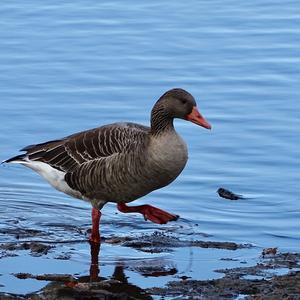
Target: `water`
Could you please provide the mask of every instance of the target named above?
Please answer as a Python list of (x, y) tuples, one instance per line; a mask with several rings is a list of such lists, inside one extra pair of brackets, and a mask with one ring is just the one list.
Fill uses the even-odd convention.
[[(189, 162), (182, 174), (172, 185), (146, 196), (137, 202), (152, 204), (180, 215), (192, 225), (197, 223), (199, 229), (194, 229), (195, 237), (200, 232), (212, 235), (211, 239), (255, 244), (260, 247), (279, 247), (283, 250), (300, 251), (299, 144), (300, 113), (299, 90), (300, 61), (299, 56), (300, 4), (295, 1), (254, 1), (250, 2), (228, 1), (197, 1), (181, 2), (162, 1), (149, 3), (129, 1), (92, 1), (62, 2), (56, 1), (10, 1), (2, 4), (0, 26), (1, 47), (0, 52), (0, 121), (1, 160), (17, 154), (17, 150), (27, 145), (65, 136), (78, 131), (117, 121), (131, 121), (148, 125), (151, 106), (163, 92), (174, 87), (186, 88), (197, 99), (200, 110), (213, 126), (212, 132), (183, 121), (176, 121), (176, 128), (189, 145)], [(33, 172), (17, 166), (2, 166), (0, 172), (1, 229), (13, 229), (15, 225), (49, 231), (49, 239), (65, 238), (64, 225), (89, 227), (89, 205), (70, 198), (52, 189)], [(139, 216), (115, 215), (115, 206), (109, 204), (104, 208), (102, 235), (149, 232), (159, 227), (143, 222)], [(218, 197), (216, 190), (222, 186), (248, 197), (239, 201), (229, 201)], [(13, 235), (0, 234), (1, 242), (15, 240)], [(85, 249), (80, 260), (83, 266), (89, 250)], [(133, 279), (145, 286), (147, 282), (131, 275)], [(110, 252), (104, 249), (100, 252), (103, 258)], [(76, 233), (67, 238), (76, 239)], [(171, 253), (168, 259), (175, 261)], [(121, 258), (126, 261), (126, 254)]]

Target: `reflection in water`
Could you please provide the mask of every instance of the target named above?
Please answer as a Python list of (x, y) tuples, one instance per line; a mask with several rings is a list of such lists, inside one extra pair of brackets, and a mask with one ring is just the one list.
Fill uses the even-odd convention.
[(99, 259), (100, 245), (102, 244), (90, 242), (90, 247), (91, 245), (90, 251), (91, 255), (90, 274), (90, 281), (92, 282), (97, 280), (98, 279), (99, 271)]
[[(99, 260), (100, 246), (101, 244), (90, 242), (91, 263), (90, 266), (90, 282), (100, 281), (99, 280)], [(155, 269), (151, 270), (153, 271), (147, 272), (139, 272), (145, 277), (156, 277), (174, 275), (178, 272), (176, 268), (172, 268), (168, 270), (162, 269), (159, 270)], [(128, 284), (128, 282), (127, 278), (124, 273), (124, 266), (120, 264), (115, 267), (115, 268), (114, 272), (111, 278), (120, 281), (120, 282)]]
[[(136, 285), (130, 283), (124, 271), (124, 266), (121, 262), (116, 265), (112, 274), (109, 278), (100, 276), (99, 257), (101, 244), (94, 243), (90, 242), (90, 252), (91, 256), (90, 267), (90, 272), (89, 276), (85, 276), (75, 277), (71, 275), (48, 274), (40, 275), (33, 275), (26, 273), (20, 274), (16, 277), (20, 279), (25, 279), (30, 278), (40, 280), (53, 281), (38, 292), (39, 298), (45, 298), (50, 300), (55, 299), (61, 299), (62, 295), (65, 297), (70, 297), (73, 299), (97, 299), (110, 300), (133, 299), (139, 299), (143, 300), (154, 299), (145, 290)], [(155, 277), (173, 275), (177, 273), (177, 268), (172, 268), (166, 271), (162, 265), (161, 270), (153, 268), (153, 272), (142, 273), (140, 274), (146, 277), (151, 276)]]

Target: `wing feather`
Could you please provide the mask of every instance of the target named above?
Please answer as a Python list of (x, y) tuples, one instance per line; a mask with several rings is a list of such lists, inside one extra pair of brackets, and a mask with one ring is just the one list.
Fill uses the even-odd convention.
[[(44, 162), (57, 169), (66, 173), (73, 172), (81, 166), (89, 162), (101, 159), (102, 160), (112, 155), (128, 151), (134, 144), (136, 138), (140, 135), (149, 132), (149, 127), (144, 126), (132, 123), (117, 123), (108, 125), (89, 130), (74, 134), (59, 140), (55, 140), (35, 145), (30, 145), (22, 149), (21, 151), (26, 151), (26, 155), (29, 160)], [(91, 170), (85, 170), (85, 172), (91, 172)], [(79, 172), (76, 176), (82, 176)]]
[(65, 180), (72, 189), (79, 191), (88, 198), (92, 199), (96, 197), (101, 197), (102, 193), (106, 195), (110, 194), (111, 180), (112, 176), (116, 182), (122, 183), (124, 175), (128, 173), (128, 168), (132, 167), (130, 161), (132, 155), (138, 158), (141, 151), (143, 151), (145, 143), (148, 141), (146, 137), (149, 129), (147, 127), (131, 126), (126, 127), (116, 127), (111, 130), (107, 127), (99, 134), (97, 136), (99, 143), (97, 149), (101, 151), (101, 156), (97, 156), (97, 158), (85, 162), (73, 171), (66, 173)]

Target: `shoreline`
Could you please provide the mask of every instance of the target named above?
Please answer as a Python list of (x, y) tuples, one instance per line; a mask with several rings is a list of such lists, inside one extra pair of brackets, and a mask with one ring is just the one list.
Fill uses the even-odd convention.
[[(156, 297), (166, 297), (170, 299), (180, 299), (184, 298), (193, 299), (229, 299), (253, 299), (299, 299), (300, 295), (300, 253), (282, 253), (273, 248), (266, 249), (257, 257), (254, 265), (213, 270), (220, 274), (220, 278), (203, 280), (196, 280), (188, 276), (179, 276), (175, 267), (162, 264), (154, 265), (141, 265), (135, 268), (135, 271), (147, 277), (174, 276), (163, 286), (157, 286), (142, 288), (129, 281), (125, 274), (127, 266), (116, 265), (113, 274), (107, 278), (99, 276), (98, 258), (100, 247), (91, 246), (91, 263), (89, 276), (77, 276), (73, 274), (67, 274), (43, 273), (39, 274), (27, 273), (13, 273), (14, 277), (20, 280), (34, 280), (45, 282), (45, 286), (39, 291), (24, 295), (1, 292), (0, 300), (47, 299), (87, 299), (94, 297), (101, 299), (143, 299), (147, 300)], [(178, 248), (183, 247), (211, 249), (222, 249), (232, 252), (242, 249), (256, 248), (248, 244), (238, 244), (231, 242), (223, 242), (181, 239), (176, 236), (156, 231), (151, 234), (142, 234), (138, 237), (126, 236), (113, 236), (103, 239), (103, 244), (119, 247), (126, 247), (146, 253), (169, 253)], [(71, 257), (70, 253), (61, 251), (59, 243), (52, 242), (30, 241), (32, 242), (19, 241), (0, 244), (0, 258), (13, 258), (20, 255), (24, 255), (24, 251), (34, 257), (46, 256), (56, 248), (59, 254), (54, 258), (68, 261)], [(230, 257), (223, 257), (222, 261), (233, 261), (238, 260)], [(75, 242), (85, 243), (84, 239)]]

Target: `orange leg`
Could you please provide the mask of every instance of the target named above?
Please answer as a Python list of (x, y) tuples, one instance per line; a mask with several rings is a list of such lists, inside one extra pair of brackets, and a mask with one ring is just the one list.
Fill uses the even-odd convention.
[(117, 206), (118, 210), (124, 213), (132, 213), (136, 212), (140, 213), (144, 216), (145, 220), (149, 220), (153, 222), (154, 223), (161, 224), (165, 224), (170, 221), (175, 221), (180, 217), (177, 215), (171, 214), (158, 208), (148, 205), (133, 206), (129, 207), (124, 203), (118, 203)]
[(100, 210), (96, 209), (97, 208), (92, 208), (92, 231), (89, 240), (93, 243), (100, 243), (100, 238), (99, 227), (101, 214)]

